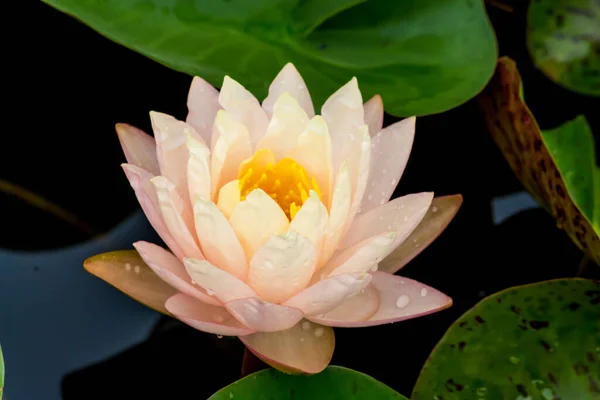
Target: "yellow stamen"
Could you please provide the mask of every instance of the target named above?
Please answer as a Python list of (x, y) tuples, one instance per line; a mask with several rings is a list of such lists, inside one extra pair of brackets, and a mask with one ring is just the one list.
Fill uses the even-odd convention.
[(271, 150), (261, 149), (241, 164), (238, 174), (238, 178), (240, 190), (240, 200), (243, 201), (252, 190), (258, 188), (264, 191), (278, 204), (291, 221), (304, 203), (309, 197), (310, 190), (314, 190), (321, 199), (321, 191), (315, 178), (308, 175), (304, 167), (291, 158), (284, 158), (276, 162), (274, 154)]

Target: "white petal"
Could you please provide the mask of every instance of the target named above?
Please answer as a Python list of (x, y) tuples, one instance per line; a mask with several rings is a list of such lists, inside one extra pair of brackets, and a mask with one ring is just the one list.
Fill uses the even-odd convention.
[(220, 133), (214, 147), (211, 160), (211, 169), (212, 191), (213, 200), (216, 199), (219, 189), (225, 184), (237, 178), (238, 170), (241, 163), (252, 155), (252, 147), (248, 132), (244, 125), (236, 121), (228, 112), (222, 110), (217, 113), (214, 129)]
[(280, 236), (274, 236), (258, 249), (250, 261), (248, 275), (248, 283), (263, 300), (275, 303), (281, 303), (305, 288), (314, 272), (316, 259), (316, 250), (313, 244), (309, 240), (294, 232), (289, 232)]
[(312, 101), (308, 90), (305, 83), (300, 74), (292, 63), (287, 63), (272, 82), (269, 88), (269, 92), (267, 98), (262, 102), (262, 107), (270, 118), (273, 113), (274, 104), (279, 97), (284, 92), (288, 92), (295, 98), (306, 113), (310, 119), (315, 115)]
[(266, 114), (254, 96), (236, 81), (227, 76), (224, 79), (219, 98), (219, 102), (223, 108), (229, 112), (233, 117), (247, 128), (250, 134), (252, 146), (256, 145), (265, 133), (269, 121)]
[(198, 200), (194, 206), (194, 212), (196, 232), (204, 255), (209, 262), (245, 281), (247, 273), (247, 260), (243, 249), (236, 235), (227, 219), (214, 203), (202, 200)]
[(356, 142), (353, 146), (353, 152), (350, 156), (353, 161), (350, 165), (350, 177), (352, 185), (352, 200), (347, 220), (344, 229), (343, 234), (345, 234), (352, 223), (363, 199), (370, 171), (371, 144), (367, 126), (365, 124), (357, 130), (357, 135)]
[(304, 203), (291, 222), (289, 226), (289, 231), (298, 233), (311, 241), (317, 250), (320, 250), (322, 239), (327, 229), (328, 217), (327, 210), (315, 192), (311, 190), (309, 197)]
[(211, 200), (211, 179), (209, 163), (210, 157), (210, 152), (207, 146), (202, 142), (196, 139), (192, 135), (187, 135), (186, 144), (189, 154), (189, 158), (187, 166), (187, 179), (191, 205), (198, 199), (207, 200)]
[(234, 180), (222, 186), (219, 192), (217, 205), (218, 207), (229, 220), (234, 209), (240, 202), (240, 198), (241, 194), (238, 180)]
[(349, 171), (345, 163), (341, 168), (338, 175), (333, 193), (332, 202), (327, 232), (324, 238), (323, 251), (320, 256), (319, 265), (323, 265), (331, 256), (335, 250), (341, 238), (350, 207), (351, 201), (351, 192)]
[(184, 259), (184, 265), (188, 273), (191, 277), (194, 283), (206, 290), (211, 295), (213, 295), (223, 303), (239, 299), (251, 297), (256, 297), (254, 290), (243, 281), (231, 274), (213, 265), (205, 260), (201, 260), (190, 258)]
[(246, 253), (247, 259), (251, 259), (257, 249), (269, 240), (270, 237), (281, 234), (287, 230), (289, 222), (287, 217), (279, 205), (261, 189), (255, 189), (241, 202), (234, 208), (230, 218), (230, 222), (240, 241)]
[(309, 119), (306, 113), (292, 96), (287, 92), (283, 92), (275, 103), (273, 115), (269, 123), (266, 133), (257, 146), (255, 150), (268, 149), (272, 150), (278, 160), (283, 158), (296, 144), (301, 133), (304, 131)]

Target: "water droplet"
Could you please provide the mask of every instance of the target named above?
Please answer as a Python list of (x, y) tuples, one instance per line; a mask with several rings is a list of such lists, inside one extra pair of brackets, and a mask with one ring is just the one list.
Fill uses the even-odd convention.
[(387, 169), (383, 168), (385, 169), (382, 169), (382, 174), (386, 174), (387, 173)]
[(219, 339), (222, 339), (223, 337), (223, 335), (217, 335), (218, 340)]
[(392, 228), (391, 224), (390, 226), (389, 224), (387, 227), (388, 230), (391, 230)]
[(380, 215), (379, 218), (381, 220), (385, 219), (384, 218), (383, 215)]
[(509, 359), (511, 363), (516, 364), (519, 362), (519, 358), (514, 356), (510, 356)]
[(373, 197), (370, 193), (367, 197), (368, 200), (372, 200)]
[(404, 216), (403, 221), (406, 222), (408, 221), (408, 216)]
[(214, 318), (216, 322), (221, 323), (224, 321), (224, 317), (221, 315), (215, 315), (215, 317)]
[(297, 90), (298, 89), (300, 90), (305, 89), (305, 85), (301, 84), (298, 84), (297, 86)]
[(385, 204), (386, 200), (384, 199), (383, 199), (378, 203), (381, 205)]
[(438, 207), (437, 206), (433, 206), (432, 208), (432, 212), (434, 213), (438, 211)]
[(418, 244), (417, 242), (414, 246), (415, 248), (419, 248), (420, 246), (419, 242)]
[(137, 274), (139, 274), (141, 270), (139, 266), (137, 265), (135, 265), (134, 268), (134, 272)]
[(407, 306), (409, 304), (410, 300), (410, 298), (406, 295), (402, 295), (400, 296), (399, 296), (396, 302), (396, 306), (399, 308), (403, 308)]
[(232, 399), (234, 398), (234, 393), (232, 392), (229, 393), (229, 398)]
[(394, 185), (398, 184), (397, 183), (397, 181), (398, 180), (395, 179), (391, 180), (391, 184)]
[(301, 337), (300, 340), (300, 342), (304, 342), (305, 338), (303, 337)]
[(206, 291), (209, 296), (213, 296), (215, 293), (214, 291), (210, 289), (206, 289)]
[(311, 327), (311, 323), (307, 321), (304, 321), (302, 324), (302, 329), (305, 330), (309, 330)]
[(324, 329), (320, 327), (319, 327), (315, 329), (314, 334), (317, 337), (319, 337), (323, 335), (324, 331)]
[(131, 269), (131, 265), (130, 263), (126, 263), (125, 266), (126, 271), (130, 271)]
[(428, 292), (426, 288), (422, 288), (420, 292), (420, 294), (423, 298), (424, 297), (426, 296)]

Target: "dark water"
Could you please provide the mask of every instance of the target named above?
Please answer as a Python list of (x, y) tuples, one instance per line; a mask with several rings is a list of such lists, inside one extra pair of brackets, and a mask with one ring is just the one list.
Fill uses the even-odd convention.
[[(185, 103), (190, 77), (170, 70), (116, 44), (40, 2), (26, 1), (13, 5), (11, 17), (19, 21), (8, 38), (8, 55), (3, 63), (10, 70), (4, 77), (5, 96), (10, 105), (5, 116), (0, 178), (21, 185), (73, 213), (98, 233), (107, 233), (139, 208), (119, 165), (124, 161), (114, 129), (115, 122), (127, 122), (150, 132), (148, 110), (162, 111), (183, 119), (186, 113)], [(463, 193), (464, 205), (455, 220), (438, 240), (400, 272), (439, 289), (454, 298), (453, 308), (427, 317), (386, 326), (336, 331), (337, 345), (332, 364), (346, 366), (370, 375), (408, 396), (426, 357), (451, 323), (484, 296), (515, 285), (575, 275), (582, 255), (545, 212), (537, 208), (516, 214), (498, 226), (493, 223), (491, 201), (495, 198), (523, 190), (488, 134), (474, 101), (451, 111), (419, 119), (413, 153), (395, 195), (432, 190), (438, 195)], [(185, 396), (202, 399), (239, 377), (243, 347), (237, 340), (216, 338), (164, 318), (146, 338), (131, 335), (130, 342), (143, 342), (104, 360), (89, 360), (89, 365), (68, 371), (61, 381), (63, 399), (147, 398), (158, 399)], [(522, 9), (511, 14), (491, 7), (490, 15), (498, 36), (501, 55), (508, 55), (516, 60), (524, 80), (526, 99), (542, 128), (553, 128), (583, 112), (586, 116), (600, 145), (600, 131), (599, 102), (567, 91), (553, 84), (533, 67), (524, 45), (524, 21)], [(0, 248), (36, 252), (91, 241), (95, 236), (11, 196), (0, 194), (2, 221), (0, 225)], [(119, 298), (134, 320), (142, 314), (127, 298), (108, 288), (91, 301)], [(7, 395), (11, 399), (34, 400), (19, 393), (34, 393), (35, 377), (27, 390), (11, 386), (11, 362), (7, 358)], [(112, 332), (127, 323), (103, 314), (102, 329)], [(56, 309), (55, 325), (67, 321), (75, 323), (64, 310)], [(132, 233), (131, 242), (149, 234), (145, 225)], [(80, 345), (78, 355), (69, 355), (69, 342), (63, 342), (64, 357), (85, 357)], [(21, 327), (3, 325), (0, 320), (0, 344), (3, 332)], [(0, 268), (9, 275), (14, 265), (3, 264)], [(597, 276), (597, 269), (590, 264), (586, 273)], [(115, 353), (125, 345), (115, 339)], [(22, 280), (22, 291), (28, 292), (28, 280)], [(62, 268), (81, 268), (72, 261)], [(37, 340), (34, 336), (23, 334), (23, 340)], [(55, 327), (49, 334), (60, 335), (60, 329)], [(118, 241), (120, 248), (128, 248), (127, 242)], [(1, 307), (22, 307), (15, 302)], [(30, 292), (33, 303), (39, 294)], [(14, 381), (27, 381), (22, 375)], [(92, 339), (86, 345), (94, 348)]]

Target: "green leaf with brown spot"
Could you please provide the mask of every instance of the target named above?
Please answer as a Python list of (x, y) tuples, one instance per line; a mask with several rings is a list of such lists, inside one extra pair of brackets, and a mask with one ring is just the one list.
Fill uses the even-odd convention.
[(458, 319), (448, 330), (434, 349), (423, 368), (412, 394), (412, 400), (442, 399), (448, 400), (515, 399), (543, 400), (564, 399), (590, 400), (600, 398), (600, 282), (582, 279), (559, 279), (509, 289), (487, 297)]
[(504, 57), (499, 59), (494, 76), (488, 85), (478, 97), (490, 133), (519, 180), (544, 208), (554, 216), (560, 229), (564, 229), (577, 246), (600, 266), (600, 198), (598, 186), (598, 168), (595, 164), (594, 143), (588, 126), (582, 116), (553, 130), (542, 133), (533, 115), (523, 100), (521, 78), (513, 60)]
[(157, 311), (167, 315), (172, 315), (165, 309), (165, 303), (167, 299), (178, 292), (166, 283), (149, 268), (135, 250), (124, 250), (99, 254), (85, 260), (84, 267), (87, 271), (105, 281), (137, 301)]
[(233, 399), (254, 400), (283, 399), (306, 400), (322, 399), (333, 400), (349, 400), (366, 399), (389, 400), (408, 400), (403, 396), (382, 383), (365, 374), (346, 368), (334, 366), (329, 366), (321, 373), (309, 376), (291, 375), (285, 374), (274, 369), (263, 370), (250, 375), (220, 390), (207, 400), (229, 400)]
[(527, 45), (535, 64), (552, 80), (568, 89), (584, 94), (600, 96), (600, 2), (596, 0), (538, 0), (531, 2), (528, 12), (527, 29)]

